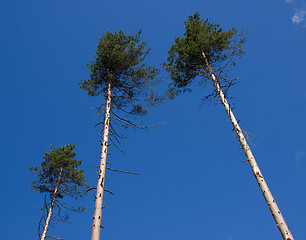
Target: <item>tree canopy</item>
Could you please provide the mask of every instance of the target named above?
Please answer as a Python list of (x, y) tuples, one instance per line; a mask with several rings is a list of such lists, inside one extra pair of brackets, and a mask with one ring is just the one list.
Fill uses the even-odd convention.
[[(198, 76), (205, 80), (209, 79), (209, 68), (213, 69), (215, 74), (220, 73), (224, 73), (224, 67), (227, 65), (236, 63), (236, 59), (246, 52), (240, 47), (246, 40), (242, 31), (239, 35), (237, 30), (233, 28), (227, 31), (223, 31), (218, 24), (210, 23), (207, 19), (203, 20), (198, 12), (193, 15), (188, 17), (188, 19), (185, 23), (185, 29), (184, 38), (176, 37), (175, 42), (168, 52), (167, 63), (162, 64), (170, 74), (173, 81), (170, 87), (179, 91), (189, 90), (191, 82)], [(206, 63), (203, 54), (206, 56), (209, 66)]]
[(88, 95), (93, 96), (103, 95), (106, 99), (109, 84), (110, 84), (112, 93), (112, 104), (116, 106), (116, 110), (122, 111), (128, 114), (137, 115), (144, 115), (147, 111), (144, 107), (144, 103), (153, 103), (156, 99), (154, 95), (153, 85), (157, 83), (156, 77), (158, 73), (157, 68), (146, 65), (144, 61), (150, 49), (145, 49), (146, 42), (140, 40), (141, 31), (140, 29), (136, 35), (127, 35), (122, 31), (112, 33), (108, 31), (102, 35), (97, 46), (97, 50), (93, 61), (88, 66), (90, 70), (89, 79), (82, 80), (80, 85), (83, 90), (87, 91)]
[(31, 167), (30, 169), (36, 176), (36, 180), (31, 183), (31, 188), (36, 190), (42, 193), (48, 193), (52, 196), (55, 190), (60, 174), (61, 176), (59, 182), (59, 188), (57, 192), (57, 198), (62, 198), (65, 196), (70, 196), (75, 198), (82, 197), (84, 192), (88, 187), (85, 183), (85, 179), (84, 170), (78, 168), (82, 162), (81, 160), (74, 159), (76, 153), (72, 151), (76, 146), (69, 144), (64, 146), (55, 148), (51, 144), (51, 152), (45, 152), (43, 157), (44, 161), (41, 162), (40, 168), (36, 167)]

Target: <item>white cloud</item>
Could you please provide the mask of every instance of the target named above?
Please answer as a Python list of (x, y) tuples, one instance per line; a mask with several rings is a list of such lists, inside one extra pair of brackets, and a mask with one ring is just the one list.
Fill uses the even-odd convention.
[(296, 24), (298, 24), (304, 21), (305, 19), (306, 11), (302, 9), (298, 9), (300, 10), (296, 10), (296, 12), (294, 16), (292, 18), (292, 22)]
[(305, 156), (305, 151), (303, 150), (299, 150), (301, 151), (296, 152), (295, 157), (296, 168), (299, 169), (301, 168), (302, 164), (302, 160), (303, 160)]
[(292, 0), (286, 0), (287, 3), (292, 3), (294, 1)]

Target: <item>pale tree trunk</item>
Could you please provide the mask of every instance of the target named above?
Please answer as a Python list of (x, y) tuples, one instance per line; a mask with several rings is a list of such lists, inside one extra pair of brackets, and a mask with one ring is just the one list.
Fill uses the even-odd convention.
[(109, 129), (110, 122), (111, 100), (111, 83), (109, 80), (107, 98), (104, 125), (104, 130), (102, 146), (101, 157), (98, 180), (96, 197), (95, 202), (95, 207), (93, 220), (92, 231), (92, 240), (99, 240), (100, 238), (101, 221), (102, 215), (104, 187), (105, 181), (106, 162), (108, 145)]
[(284, 240), (294, 240), (294, 239), (280, 211), (267, 185), (254, 157), (241, 129), (230, 107), (220, 86), (220, 84), (213, 72), (211, 67), (204, 53), (202, 52), (204, 58), (208, 69), (212, 79), (214, 85), (220, 97), (221, 101), (224, 106), (236, 133), (250, 165), (257, 182), (261, 190), (271, 212), (271, 213)]
[(43, 232), (41, 238), (41, 240), (44, 240), (46, 237), (47, 230), (50, 222), (51, 216), (53, 211), (54, 205), (56, 198), (57, 193), (59, 188), (61, 177), (63, 169), (62, 167), (60, 170), (60, 172), (57, 182), (56, 187), (54, 191), (52, 199), (50, 208), (49, 209), (47, 218), (45, 224)]

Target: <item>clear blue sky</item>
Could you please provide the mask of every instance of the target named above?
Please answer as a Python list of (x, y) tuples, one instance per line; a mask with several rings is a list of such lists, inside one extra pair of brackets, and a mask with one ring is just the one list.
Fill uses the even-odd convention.
[[(179, 36), (184, 32), (183, 23), (188, 16), (199, 10), (202, 17), (219, 24), (225, 29), (233, 27), (248, 31), (248, 38), (244, 47), (247, 52), (232, 73), (243, 81), (231, 89), (231, 95), (235, 97), (235, 113), (243, 129), (253, 133), (251, 148), (281, 210), (296, 239), (305, 239), (306, 207), (306, 44), (306, 1), (272, 0), (268, 1), (222, 0), (211, 1), (195, 0), (142, 1), (60, 0), (1, 0), (0, 5), (0, 76), (1, 82), (0, 155), (2, 167), (1, 175), (0, 224), (1, 239), (36, 239), (37, 226), (40, 215), (36, 207), (43, 203), (43, 195), (29, 189), (28, 185), (33, 179), (28, 167), (40, 164), (44, 152), (49, 150), (50, 144), (59, 146), (70, 143), (76, 144), (77, 159), (82, 159), (89, 185), (96, 185), (96, 170), (93, 166), (99, 163), (100, 146), (98, 140), (98, 133), (102, 129), (93, 127), (99, 119), (91, 112), (83, 113), (86, 109), (97, 106), (104, 99), (88, 97), (77, 84), (88, 75), (86, 64), (93, 59), (99, 36), (107, 30), (116, 31), (121, 29), (130, 34), (135, 34), (139, 28), (143, 29), (142, 39), (148, 42), (151, 53), (148, 57), (148, 63), (157, 66), (164, 61), (175, 36)], [(144, 119), (144, 123), (167, 122), (147, 132), (131, 130), (127, 132), (128, 138), (121, 146), (125, 152), (124, 156), (112, 147), (110, 159), (115, 168), (141, 172), (141, 177), (107, 172), (106, 185), (117, 196), (105, 195), (105, 209), (103, 213), (102, 239), (108, 240), (129, 239), (137, 240), (176, 239), (248, 240), (267, 239), (282, 239), (248, 165), (242, 162), (245, 158), (223, 108), (208, 102), (202, 105), (201, 97), (208, 92), (195, 85), (193, 92), (179, 97), (151, 110), (150, 114)], [(52, 235), (73, 240), (90, 239), (94, 202), (93, 192), (79, 202), (89, 208), (84, 214), (71, 214), (72, 224), (60, 224), (49, 230)]]

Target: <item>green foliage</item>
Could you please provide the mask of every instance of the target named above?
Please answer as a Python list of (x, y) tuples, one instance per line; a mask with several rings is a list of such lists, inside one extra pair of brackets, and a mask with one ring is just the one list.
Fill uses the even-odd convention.
[(80, 83), (81, 88), (86, 91), (91, 96), (104, 95), (105, 99), (107, 95), (108, 84), (111, 84), (112, 96), (112, 103), (116, 106), (116, 110), (121, 110), (129, 114), (137, 115), (141, 115), (145, 114), (147, 110), (143, 108), (143, 107), (141, 102), (154, 103), (157, 99), (153, 97), (154, 92), (152, 87), (156, 82), (156, 76), (158, 72), (156, 68), (148, 66), (144, 63), (145, 58), (149, 52), (145, 47), (146, 43), (140, 40), (141, 30), (135, 35), (126, 35), (121, 31), (113, 33), (108, 31), (102, 35), (98, 44), (94, 60), (88, 65), (90, 72), (88, 80), (82, 80)]
[(58, 185), (58, 191), (55, 197), (58, 198), (62, 198), (65, 196), (70, 196), (75, 198), (82, 197), (84, 192), (89, 186), (85, 184), (85, 179), (84, 170), (78, 168), (82, 161), (74, 158), (76, 154), (73, 150), (76, 146), (69, 144), (64, 146), (56, 148), (51, 145), (51, 152), (45, 152), (43, 157), (44, 161), (41, 164), (40, 168), (36, 167), (31, 167), (30, 169), (32, 173), (36, 176), (36, 180), (31, 183), (31, 188), (40, 192), (41, 193), (49, 193), (52, 197), (57, 185)]
[[(244, 33), (237, 34), (237, 30), (233, 28), (227, 31), (223, 31), (220, 26), (209, 22), (200, 18), (200, 15), (197, 11), (193, 16), (189, 16), (187, 21), (185, 23), (185, 28), (186, 30), (183, 38), (177, 37), (174, 43), (168, 53), (167, 63), (162, 64), (170, 74), (173, 81), (171, 90), (175, 93), (179, 92), (180, 87), (185, 90), (189, 90), (188, 87), (194, 78), (199, 76), (206, 81), (209, 72), (212, 68), (215, 72), (221, 69), (223, 65), (231, 64), (235, 65), (236, 59), (246, 52), (242, 50), (241, 46), (245, 41)], [(208, 60), (209, 66), (207, 65), (203, 56), (203, 52)]]

